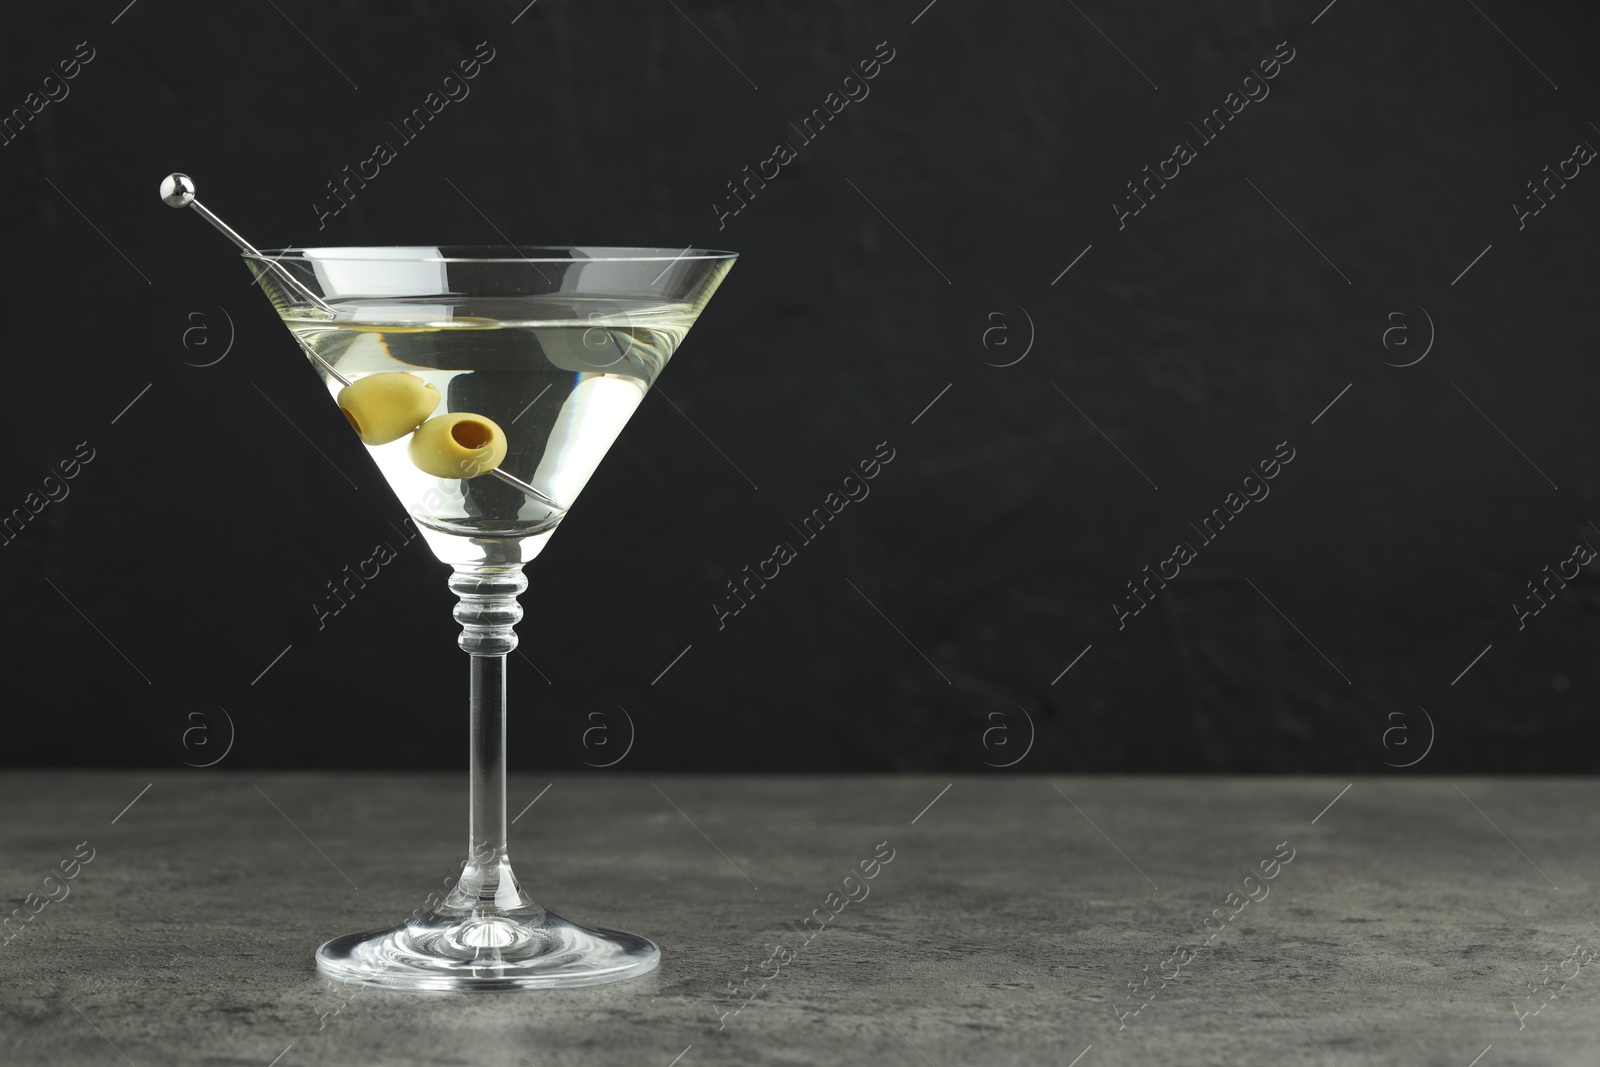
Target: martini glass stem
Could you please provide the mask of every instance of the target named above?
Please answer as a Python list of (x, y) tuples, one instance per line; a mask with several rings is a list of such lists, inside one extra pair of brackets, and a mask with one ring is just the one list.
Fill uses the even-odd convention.
[(506, 701), (506, 655), (472, 655), (470, 671), (470, 854), (476, 862), (494, 864), (507, 857), (505, 724)]
[(514, 627), (524, 614), (516, 599), (528, 585), (519, 565), (457, 564), (448, 583), (459, 599), (453, 615), (464, 629), (457, 642), (471, 656), (469, 702), (470, 708), (470, 794), (469, 853), (460, 881), (444, 906), (451, 911), (480, 914), (535, 906), (533, 899), (522, 891), (510, 866), (507, 843), (506, 786), (506, 656), (518, 645)]

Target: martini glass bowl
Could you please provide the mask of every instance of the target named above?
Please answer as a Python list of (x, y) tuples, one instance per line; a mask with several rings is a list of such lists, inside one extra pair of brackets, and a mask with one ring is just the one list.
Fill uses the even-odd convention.
[(435, 909), (396, 926), (334, 938), (316, 951), (318, 971), (337, 979), (412, 990), (474, 990), (581, 986), (624, 980), (654, 969), (660, 949), (645, 937), (575, 924), (546, 910), (518, 882), (508, 854), (505, 783), (506, 656), (516, 647), (524, 564), (538, 555), (728, 271), (736, 254), (689, 248), (407, 246), (296, 248), (246, 253), (245, 260), (437, 558), (450, 566), (460, 647), (470, 655), (469, 848), (457, 886)]

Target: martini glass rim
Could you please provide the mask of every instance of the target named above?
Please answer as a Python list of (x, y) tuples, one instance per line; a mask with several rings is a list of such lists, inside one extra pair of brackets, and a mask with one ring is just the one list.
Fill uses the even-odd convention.
[[(572, 245), (383, 245), (379, 246), (297, 246), (240, 253), (242, 258), (261, 261), (494, 263), (548, 263), (552, 264), (726, 260), (737, 259), (739, 252), (694, 248), (678, 250), (666, 248)], [(436, 254), (399, 256), (392, 254), (399, 250), (424, 250)], [(563, 255), (529, 255), (535, 253), (567, 253)]]

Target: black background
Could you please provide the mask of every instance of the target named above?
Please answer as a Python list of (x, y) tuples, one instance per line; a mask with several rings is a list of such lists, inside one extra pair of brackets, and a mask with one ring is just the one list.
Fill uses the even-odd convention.
[[(115, 766), (207, 763), (233, 738), (220, 767), (461, 767), (465, 754), (465, 670), (445, 574), (418, 540), (320, 632), (311, 603), (343, 567), (366, 558), (403, 514), (224, 240), (156, 199), (162, 175), (187, 170), (206, 204), (259, 245), (502, 242), (728, 247), (744, 256), (529, 578), (521, 653), (512, 657), (511, 766), (582, 769), (634, 745), (614, 770), (972, 770), (1013, 761), (1019, 770), (1572, 771), (1594, 767), (1598, 587), (1588, 571), (1518, 629), (1526, 582), (1600, 537), (1591, 413), (1600, 390), (1590, 325), (1599, 180), (1587, 168), (1521, 231), (1512, 204), (1581, 140), (1597, 144), (1592, 5), (1299, 3), (743, 2), (207, 4), (116, 0), (8, 12), (0, 106), (13, 108), (86, 39), (96, 56), (1, 154), (8, 311), (5, 512), (86, 440), (96, 457), (0, 554), (6, 764)], [(797, 561), (719, 632), (713, 601), (884, 440), (897, 458)], [(485, 40), (496, 52), (463, 101), (450, 105), (320, 233), (312, 203)], [(1296, 457), (1234, 523), (1119, 633), (1112, 603), (1285, 440)], [(795, 161), (720, 229), (714, 202), (885, 41), (895, 58)], [(1285, 40), (1295, 57), (1211, 144), (1191, 130)], [(1112, 204), (1182, 139), (1199, 157), (1120, 231)]]

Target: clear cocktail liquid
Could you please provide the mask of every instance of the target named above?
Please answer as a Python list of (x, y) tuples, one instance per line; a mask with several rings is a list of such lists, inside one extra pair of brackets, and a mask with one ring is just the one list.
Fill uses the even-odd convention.
[[(435, 385), (442, 399), (433, 415), (467, 411), (494, 420), (507, 435), (508, 449), (500, 468), (569, 508), (692, 324), (693, 310), (685, 305), (645, 305), (600, 297), (429, 298), (358, 298), (333, 302), (335, 318), (311, 307), (287, 308), (282, 319), (299, 340), (353, 382), (369, 374), (405, 371)], [(408, 438), (367, 448), (399, 499), (424, 531), (470, 538), (517, 539), (550, 531), (564, 514), (488, 474), (465, 480), (438, 479), (414, 467), (407, 453)], [(311, 360), (335, 397), (343, 385)]]

